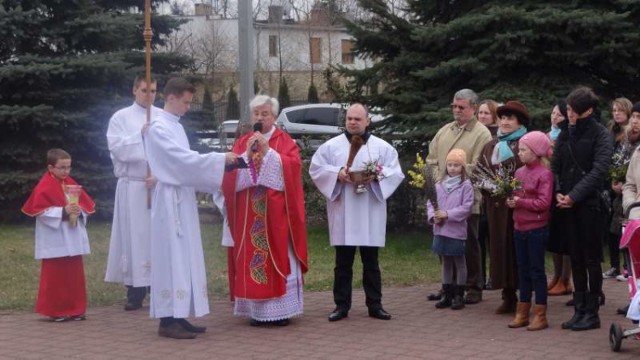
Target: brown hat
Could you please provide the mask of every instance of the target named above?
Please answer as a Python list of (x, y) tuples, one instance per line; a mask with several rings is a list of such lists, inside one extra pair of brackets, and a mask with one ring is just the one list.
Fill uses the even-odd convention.
[(508, 101), (503, 105), (497, 108), (497, 113), (500, 118), (504, 115), (515, 115), (517, 118), (520, 125), (527, 126), (529, 125), (530, 118), (527, 109), (525, 105), (518, 101)]
[(446, 162), (453, 162), (463, 166), (464, 168), (466, 165), (466, 155), (465, 151), (461, 149), (456, 148), (451, 150), (448, 154), (446, 158)]

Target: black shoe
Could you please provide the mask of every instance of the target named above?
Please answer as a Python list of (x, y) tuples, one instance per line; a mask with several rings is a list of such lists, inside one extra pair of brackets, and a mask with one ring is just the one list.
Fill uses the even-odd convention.
[(127, 302), (123, 309), (126, 311), (130, 311), (137, 310), (141, 308), (142, 308), (142, 303), (139, 303)]
[(443, 291), (441, 288), (437, 293), (433, 293), (428, 295), (427, 298), (428, 301), (437, 301), (441, 299)]
[(200, 326), (196, 326), (192, 324), (185, 319), (183, 318), (179, 318), (181, 319), (176, 319), (178, 323), (179, 324), (186, 330), (192, 333), (203, 333), (206, 331), (206, 327)]
[(562, 323), (561, 326), (562, 329), (572, 329), (575, 324), (580, 322), (585, 315), (586, 301), (586, 294), (583, 292), (573, 292), (574, 313), (572, 318), (568, 321)]
[(284, 319), (280, 320), (276, 320), (271, 322), (274, 326), (279, 326), (281, 327), (289, 325), (289, 319)]
[(369, 316), (377, 319), (384, 320), (390, 320), (392, 316), (382, 308), (380, 308), (373, 310), (369, 310)]
[(192, 339), (196, 338), (197, 334), (188, 331), (181, 326), (176, 322), (175, 322), (170, 325), (165, 327), (161, 326), (159, 327), (158, 332), (159, 336), (177, 339)]
[(616, 310), (617, 314), (622, 315), (626, 315), (628, 312), (630, 306), (628, 305), (624, 306), (626, 307), (619, 308)]
[(289, 319), (276, 320), (270, 321), (260, 321), (252, 318), (250, 321), (250, 326), (257, 327), (273, 325), (274, 326), (279, 326), (281, 327), (289, 325)]
[(454, 286), (454, 295), (451, 304), (451, 309), (454, 310), (459, 310), (464, 308), (465, 307), (464, 298), (463, 300), (464, 292), (464, 286), (461, 286), (457, 285), (459, 286)]
[(342, 320), (344, 318), (348, 317), (348, 311), (340, 309), (336, 309), (328, 316), (328, 320), (331, 322)]
[(571, 330), (580, 331), (601, 328), (601, 322), (599, 316), (599, 311), (601, 294), (597, 294), (587, 293), (585, 301), (584, 316), (578, 321), (572, 325)]
[(435, 307), (439, 309), (447, 308), (451, 306), (453, 297), (453, 289), (454, 289), (452, 284), (443, 284), (443, 288), (442, 295), (441, 299), (435, 304)]

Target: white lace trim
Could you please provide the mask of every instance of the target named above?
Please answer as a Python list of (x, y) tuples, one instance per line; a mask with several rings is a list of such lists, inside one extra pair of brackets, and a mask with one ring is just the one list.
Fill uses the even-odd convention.
[[(238, 170), (236, 192), (258, 185), (262, 185), (277, 191), (284, 191), (284, 184), (280, 159), (280, 157), (278, 153), (272, 149), (270, 149), (262, 160), (258, 177), (256, 183), (254, 183), (249, 169), (247, 168)], [(244, 160), (248, 162), (246, 153), (242, 155)]]

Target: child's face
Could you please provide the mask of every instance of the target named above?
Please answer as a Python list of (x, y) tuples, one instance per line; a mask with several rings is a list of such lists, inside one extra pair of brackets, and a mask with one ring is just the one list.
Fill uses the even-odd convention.
[(59, 180), (63, 180), (70, 175), (71, 167), (71, 159), (58, 159), (55, 166), (48, 165), (48, 169), (53, 176)]
[(526, 164), (530, 164), (532, 162), (537, 159), (537, 155), (526, 145), (522, 143), (518, 143), (518, 155), (521, 161)]
[(446, 164), (447, 170), (447, 174), (452, 177), (461, 175), (462, 171), (462, 165), (455, 162), (447, 162)]

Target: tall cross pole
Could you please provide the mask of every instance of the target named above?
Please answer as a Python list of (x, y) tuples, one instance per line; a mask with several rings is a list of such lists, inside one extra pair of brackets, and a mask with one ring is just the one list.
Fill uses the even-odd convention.
[[(151, 0), (145, 0), (144, 7), (145, 26), (144, 27), (143, 36), (145, 43), (145, 81), (147, 85), (147, 90), (146, 94), (147, 98), (146, 119), (146, 126), (150, 125), (151, 115), (151, 97), (152, 97), (150, 88), (151, 84), (151, 42), (153, 34), (151, 27)], [(148, 209), (151, 209), (151, 189), (147, 189), (147, 205)], [(151, 171), (147, 162), (147, 177), (151, 177)]]

